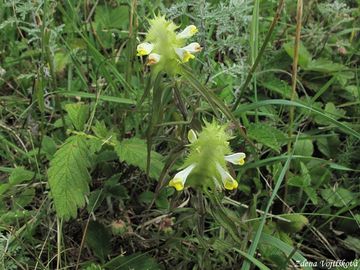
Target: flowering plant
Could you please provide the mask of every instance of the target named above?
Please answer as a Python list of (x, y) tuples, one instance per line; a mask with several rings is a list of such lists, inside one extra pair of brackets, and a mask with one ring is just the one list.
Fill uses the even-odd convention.
[(184, 169), (178, 172), (169, 183), (169, 186), (172, 186), (179, 191), (185, 188), (185, 184), (196, 186), (202, 186), (206, 188), (214, 188), (219, 189), (223, 188), (230, 190), (236, 189), (238, 187), (238, 183), (230, 174), (227, 169), (226, 163), (229, 162), (236, 165), (243, 165), (245, 162), (246, 154), (241, 152), (237, 153), (232, 153), (228, 140), (232, 137), (225, 131), (226, 127), (213, 122), (214, 123), (205, 123), (205, 126), (201, 132), (197, 134), (192, 130), (189, 131), (188, 135), (190, 151), (184, 165)]
[(186, 40), (190, 38), (198, 32), (197, 26), (191, 25), (187, 26), (184, 30), (177, 32), (178, 27), (171, 21), (166, 20), (164, 16), (158, 16), (151, 20), (150, 21), (150, 26), (145, 41), (137, 46), (137, 56), (147, 56), (147, 65), (155, 65), (155, 70), (164, 70), (167, 72), (174, 74), (179, 73), (179, 64), (187, 62), (191, 59), (196, 58), (193, 54), (201, 51), (202, 49), (199, 43), (195, 42), (186, 45)]

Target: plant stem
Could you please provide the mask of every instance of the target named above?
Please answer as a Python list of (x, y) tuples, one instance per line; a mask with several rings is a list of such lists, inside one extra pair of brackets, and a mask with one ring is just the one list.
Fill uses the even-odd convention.
[(284, 0), (279, 0), (278, 6), (275, 15), (271, 24), (268, 32), (257, 56), (254, 63), (251, 68), (248, 74), (245, 82), (241, 88), (238, 96), (232, 108), (232, 112), (233, 111), (238, 107), (242, 95), (245, 90), (250, 82), (263, 54), (267, 45), (269, 42), (274, 29), (276, 24), (280, 18), (281, 12), (283, 8), (284, 4)]

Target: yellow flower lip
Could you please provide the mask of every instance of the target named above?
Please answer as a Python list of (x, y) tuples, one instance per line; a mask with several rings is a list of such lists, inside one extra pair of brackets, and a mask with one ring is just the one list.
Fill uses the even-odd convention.
[(225, 189), (230, 190), (232, 190), (237, 189), (238, 185), (237, 181), (236, 181), (233, 179), (227, 178), (229, 179), (224, 180), (224, 185)]
[(180, 191), (184, 189), (184, 185), (182, 181), (182, 179), (176, 178), (172, 179), (169, 183), (169, 187), (170, 186), (174, 187), (177, 191)]
[(198, 31), (197, 27), (194, 25), (191, 25), (187, 26), (184, 30), (177, 34), (177, 38), (184, 39), (190, 38), (191, 37), (197, 33)]
[(237, 153), (233, 154), (232, 154), (224, 157), (225, 160), (233, 164), (238, 165), (244, 165), (246, 156), (246, 154), (242, 152)]
[(172, 180), (170, 180), (169, 185), (170, 186), (174, 187), (177, 191), (180, 191), (184, 189), (185, 183), (187, 178), (193, 169), (195, 168), (196, 164), (192, 164), (190, 165), (176, 174)]
[(221, 177), (221, 179), (225, 188), (225, 189), (232, 190), (237, 188), (238, 187), (238, 183), (237, 182), (222, 166), (218, 163), (216, 163), (216, 167)]
[(140, 44), (137, 47), (137, 55), (140, 56), (149, 55), (152, 51), (154, 47), (154, 45), (150, 43), (146, 42), (144, 42)]
[(187, 51), (183, 48), (176, 48), (175, 51), (178, 56), (183, 63), (185, 63), (189, 61), (190, 59), (194, 59), (196, 57), (188, 51)]

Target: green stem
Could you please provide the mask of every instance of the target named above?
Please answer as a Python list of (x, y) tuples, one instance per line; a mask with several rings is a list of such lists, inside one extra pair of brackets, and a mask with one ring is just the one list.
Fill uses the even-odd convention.
[(284, 4), (284, 0), (279, 0), (279, 2), (275, 15), (271, 24), (268, 32), (257, 56), (254, 63), (251, 68), (248, 74), (245, 82), (241, 88), (238, 96), (232, 108), (233, 112), (238, 106), (243, 93), (247, 87), (250, 82), (257, 67), (264, 52), (266, 47), (270, 40), (272, 34), (274, 30), (275, 26), (280, 18), (281, 12), (283, 8)]

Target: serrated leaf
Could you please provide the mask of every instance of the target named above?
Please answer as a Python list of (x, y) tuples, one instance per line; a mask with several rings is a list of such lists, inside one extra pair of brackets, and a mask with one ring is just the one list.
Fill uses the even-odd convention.
[(287, 82), (274, 77), (266, 77), (261, 83), (262, 86), (273, 92), (280, 94), (282, 97), (290, 99), (292, 94), (292, 90), (290, 85)]
[(67, 104), (65, 105), (65, 109), (67, 112), (70, 119), (76, 130), (82, 131), (86, 122), (88, 118), (89, 112), (89, 106), (85, 104), (81, 103), (75, 103), (71, 104)]
[(308, 220), (305, 216), (304, 216), (300, 214), (295, 213), (291, 214), (287, 214), (281, 215), (281, 217), (286, 219), (290, 221), (291, 222), (281, 221), (283, 220), (278, 220), (277, 224), (283, 231), (289, 233), (293, 233), (301, 231), (305, 225), (307, 225), (309, 221)]
[[(137, 138), (130, 138), (132, 139), (127, 139), (117, 143), (115, 147), (115, 151), (116, 151), (119, 157), (120, 161), (139, 167), (141, 170), (146, 171), (147, 163), (147, 146), (145, 141)], [(150, 175), (150, 177), (157, 178), (159, 177), (163, 167), (162, 156), (158, 153), (154, 151), (151, 151)]]
[[(304, 43), (300, 43), (299, 50), (298, 61), (299, 65), (303, 68), (306, 68), (310, 63), (312, 59), (312, 56), (303, 44)], [(288, 55), (292, 58), (294, 57), (294, 42), (291, 42), (284, 44), (284, 46), (283, 46)]]
[(90, 153), (85, 139), (80, 136), (72, 136), (66, 140), (65, 144), (59, 149), (58, 149), (50, 163), (50, 167), (48, 171), (49, 184), (56, 211), (58, 216), (67, 220), (77, 215), (77, 209), (85, 205), (85, 194), (89, 193), (89, 187), (90, 175), (87, 168), (90, 168)]
[(122, 28), (126, 29), (127, 26), (129, 21), (128, 17), (129, 11), (129, 10), (128, 6), (119, 6), (115, 8), (112, 7), (107, 5), (99, 5), (96, 7), (95, 16), (95, 24), (98, 24), (105, 28), (117, 28), (122, 29)]
[(313, 144), (311, 139), (301, 139), (303, 140), (298, 140), (294, 145), (294, 153), (297, 155), (308, 156), (312, 156), (314, 149)]
[(15, 185), (23, 183), (23, 182), (31, 180), (34, 176), (34, 172), (27, 170), (22, 167), (18, 167), (13, 170), (12, 171), (9, 177), (9, 182), (11, 185)]
[(248, 125), (248, 130), (247, 130), (249, 138), (256, 140), (256, 141), (265, 145), (273, 149), (277, 152), (279, 153), (280, 152), (280, 148), (282, 144), (286, 139), (286, 136), (279, 130), (275, 128), (264, 123), (260, 123), (254, 124), (256, 123)]
[(107, 255), (109, 254), (111, 246), (111, 242), (110, 244), (111, 238), (110, 233), (103, 224), (100, 223), (96, 221), (91, 221), (88, 226), (88, 228), (86, 238), (86, 242), (87, 244), (93, 251), (96, 257), (97, 257), (101, 260), (104, 261)]
[(337, 188), (336, 190), (330, 189), (332, 188), (329, 188), (321, 190), (321, 195), (326, 202), (331, 205), (337, 207), (341, 207), (350, 205), (354, 203), (355, 203), (354, 196), (354, 194), (350, 191), (344, 188)]

